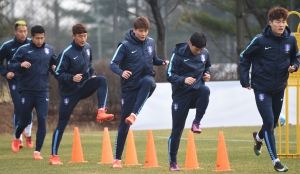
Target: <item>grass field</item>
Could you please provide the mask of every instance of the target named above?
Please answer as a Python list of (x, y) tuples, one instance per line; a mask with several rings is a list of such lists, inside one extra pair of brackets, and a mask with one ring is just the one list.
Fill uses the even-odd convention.
[[(26, 146), (17, 153), (13, 153), (11, 150), (12, 135), (0, 135), (1, 142), (0, 147), (0, 173), (39, 173), (46, 174), (51, 173), (62, 174), (84, 173), (82, 174), (97, 173), (170, 173), (167, 150), (167, 143), (170, 130), (154, 130), (153, 135), (155, 143), (158, 162), (161, 167), (155, 168), (141, 168), (144, 164), (146, 152), (147, 131), (133, 131), (138, 160), (141, 165), (131, 166), (125, 166), (121, 169), (113, 169), (111, 164), (98, 164), (101, 158), (102, 146), (103, 132), (85, 132), (81, 131), (79, 126), (80, 136), (84, 156), (84, 160), (89, 162), (83, 163), (67, 163), (71, 160), (73, 137), (73, 132), (65, 132), (59, 150), (59, 155), (64, 165), (60, 166), (52, 166), (48, 164), (51, 151), (51, 142), (52, 134), (48, 132), (41, 153), (45, 160), (36, 161), (32, 159), (33, 149), (28, 149)], [(259, 157), (254, 154), (253, 149), (253, 145), (252, 132), (260, 127), (222, 127), (218, 128), (203, 128), (200, 135), (194, 135), (199, 165), (203, 169), (197, 170), (181, 170), (180, 173), (215, 173), (216, 165), (218, 142), (218, 132), (223, 130), (226, 143), (230, 166), (233, 171), (221, 173), (243, 173), (247, 174), (274, 173), (276, 172), (273, 167), (265, 145), (263, 145), (262, 153)], [(178, 154), (178, 164), (180, 168), (184, 168), (185, 162), (187, 144), (188, 130), (184, 130)], [(300, 159), (281, 159), (282, 163), (289, 167), (289, 173), (300, 173)], [(295, 126), (291, 126), (290, 137), (290, 153), (296, 153)], [(114, 147), (115, 137), (116, 131), (109, 131), (112, 147)], [(126, 146), (123, 155), (123, 160), (125, 160)]]

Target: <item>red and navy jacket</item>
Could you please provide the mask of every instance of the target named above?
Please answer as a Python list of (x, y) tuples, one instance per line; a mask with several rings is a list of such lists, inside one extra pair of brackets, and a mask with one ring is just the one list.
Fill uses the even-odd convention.
[[(65, 97), (66, 96), (72, 95), (80, 91), (84, 83), (93, 76), (96, 75), (92, 66), (92, 51), (90, 45), (87, 43), (82, 47), (76, 44), (73, 40), (70, 46), (69, 46), (59, 55), (55, 72), (55, 76), (59, 83), (59, 88), (61, 96)], [(82, 74), (82, 80), (79, 82), (75, 82), (74, 83), (73, 78), (75, 74)]]
[[(134, 34), (133, 29), (128, 29), (125, 35), (125, 39), (118, 47), (111, 61), (110, 68), (113, 72), (119, 75), (121, 79), (121, 87), (122, 92), (129, 91), (138, 88), (142, 82), (142, 78), (146, 76), (154, 76), (155, 72), (153, 69), (153, 65), (162, 65), (164, 61), (157, 57), (155, 49), (155, 42), (152, 38), (148, 37), (144, 41), (140, 41)], [(121, 78), (124, 70), (132, 71), (132, 74), (129, 79)]]
[[(26, 39), (23, 43), (20, 42), (15, 38), (3, 43), (3, 44), (0, 49), (0, 74), (5, 77), (7, 76), (5, 75), (9, 72), (7, 68), (8, 68), (8, 63), (13, 57), (13, 56), (20, 46), (24, 45), (30, 42), (31, 39), (27, 38)], [(11, 80), (17, 80), (19, 76), (17, 72), (16, 71), (14, 78)], [(6, 60), (6, 65), (4, 65), (4, 60)]]
[[(265, 92), (274, 93), (279, 92), (285, 89), (287, 85), (287, 80), (289, 76), (288, 68), (293, 65), (296, 69), (294, 70), (297, 71), (299, 66), (299, 60), (298, 58), (300, 55), (298, 51), (297, 42), (295, 37), (287, 26), (284, 32), (281, 36), (275, 35), (272, 31), (271, 27), (268, 25), (262, 32), (262, 33), (255, 36), (246, 48), (240, 55), (239, 67), (240, 71), (240, 82), (243, 87), (248, 87), (250, 86), (254, 89), (259, 90)], [(251, 76), (251, 83), (250, 81), (249, 72), (252, 65)]]
[[(197, 55), (195, 56), (191, 51), (188, 43), (179, 43), (173, 48), (172, 52), (173, 54), (169, 63), (166, 76), (167, 77), (167, 81), (171, 83), (172, 87), (172, 98), (175, 99), (181, 98), (185, 96), (206, 83), (204, 81), (202, 78), (205, 73), (210, 74), (210, 70), (211, 64), (208, 50), (206, 48)], [(184, 84), (187, 77), (192, 77), (196, 79), (195, 83), (191, 85)]]
[[(53, 49), (50, 45), (44, 43), (41, 47), (37, 47), (31, 40), (30, 43), (24, 45), (20, 47), (16, 52), (11, 60), (8, 64), (8, 70), (14, 72), (19, 72), (20, 76), (19, 83), (20, 81), (20, 87), (19, 91), (36, 91), (49, 92), (49, 72), (54, 73), (51, 66), (56, 64), (56, 56)], [(27, 61), (31, 64), (31, 68), (25, 68), (21, 67), (21, 62)]]

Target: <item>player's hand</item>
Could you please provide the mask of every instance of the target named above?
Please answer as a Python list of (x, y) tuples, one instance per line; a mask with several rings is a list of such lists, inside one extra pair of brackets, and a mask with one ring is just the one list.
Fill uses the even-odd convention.
[(21, 67), (26, 68), (30, 68), (31, 66), (31, 64), (27, 61), (25, 61), (21, 63)]
[(251, 86), (245, 87), (249, 90), (253, 89), (251, 87)]
[(132, 74), (133, 73), (127, 70), (126, 70), (124, 71), (123, 72), (122, 77), (126, 79), (128, 79)]
[(54, 72), (56, 68), (56, 65), (52, 65), (52, 67), (51, 67)]
[(8, 79), (12, 79), (14, 77), (14, 73), (12, 72), (8, 72), (6, 75), (7, 80)]
[(76, 82), (80, 82), (82, 78), (82, 74), (75, 74), (77, 75), (73, 76), (73, 81)]
[(169, 60), (165, 60), (162, 64), (167, 66), (169, 64)]
[(192, 85), (194, 82), (195, 84), (196, 79), (191, 77), (187, 77), (185, 80), (185, 84)]
[(206, 82), (210, 81), (211, 76), (209, 75), (211, 74), (204, 73), (203, 77), (201, 78)]
[(289, 66), (288, 71), (289, 72), (291, 73), (295, 71), (295, 69), (294, 64), (293, 66)]

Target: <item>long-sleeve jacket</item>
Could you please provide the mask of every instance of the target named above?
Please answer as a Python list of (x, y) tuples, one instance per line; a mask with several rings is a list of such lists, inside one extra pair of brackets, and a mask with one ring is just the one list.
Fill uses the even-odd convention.
[[(19, 91), (49, 91), (49, 72), (54, 73), (51, 67), (56, 64), (56, 56), (53, 49), (50, 45), (44, 43), (41, 47), (37, 47), (31, 40), (30, 43), (24, 45), (20, 47), (16, 52), (11, 60), (8, 64), (8, 71), (19, 72), (20, 76), (20, 87)], [(31, 64), (30, 68), (25, 68), (21, 67), (21, 63), (26, 61)]]
[[(96, 75), (92, 66), (92, 51), (90, 45), (87, 43), (82, 47), (76, 44), (73, 40), (70, 46), (69, 46), (59, 55), (55, 72), (55, 76), (59, 83), (59, 88), (61, 96), (67, 96), (72, 95), (80, 91), (80, 90), (85, 82), (93, 76)], [(76, 74), (82, 74), (82, 78), (80, 82), (75, 82), (74, 83), (73, 78)]]
[[(25, 38), (27, 39), (22, 43), (20, 42), (15, 38), (3, 43), (3, 44), (0, 48), (0, 74), (5, 77), (6, 77), (6, 75), (9, 71), (7, 70), (8, 66), (8, 62), (13, 58), (13, 56), (20, 46), (21, 46), (30, 42), (30, 40), (29, 38)], [(15, 74), (14, 78), (11, 80), (17, 80), (19, 76), (17, 72), (13, 73)], [(6, 65), (4, 65), (4, 60), (6, 60)]]
[[(172, 84), (172, 99), (183, 97), (195, 89), (198, 89), (200, 86), (206, 84), (202, 78), (205, 73), (210, 74), (210, 69), (211, 65), (208, 51), (206, 48), (199, 54), (195, 56), (191, 51), (188, 43), (179, 43), (172, 49), (173, 54), (169, 63), (166, 76), (168, 81)], [(189, 85), (185, 84), (185, 79), (188, 77), (192, 77), (196, 79), (195, 84)]]
[[(162, 65), (164, 61), (157, 57), (155, 49), (155, 42), (152, 38), (148, 37), (144, 41), (140, 41), (134, 34), (132, 29), (128, 29), (125, 35), (125, 40), (120, 44), (113, 57), (110, 65), (110, 69), (115, 73), (119, 75), (121, 79), (121, 84), (122, 92), (129, 91), (138, 88), (142, 82), (142, 78), (146, 76), (154, 76), (155, 73), (153, 69), (153, 65)], [(129, 79), (122, 78), (123, 71), (127, 70), (133, 72)]]
[[(282, 36), (278, 36), (273, 33), (271, 27), (268, 25), (262, 32), (252, 39), (252, 40), (246, 48), (240, 55), (240, 59), (239, 63), (240, 69), (240, 82), (243, 87), (251, 87), (258, 90), (271, 93), (275, 93), (281, 91), (285, 89), (287, 85), (287, 80), (289, 76), (288, 70), (289, 66), (293, 66), (297, 69), (294, 70), (297, 71), (299, 66), (299, 59), (297, 58), (299, 55), (296, 38), (293, 34), (291, 34), (290, 30), (287, 26)], [(251, 86), (250, 84), (249, 71), (252, 64), (251, 77)]]

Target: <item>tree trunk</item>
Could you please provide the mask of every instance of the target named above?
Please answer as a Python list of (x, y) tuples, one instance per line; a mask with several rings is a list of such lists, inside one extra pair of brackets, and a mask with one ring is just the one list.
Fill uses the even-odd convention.
[(159, 9), (158, 5), (157, 0), (146, 0), (146, 1), (150, 6), (152, 11), (153, 17), (154, 17), (157, 28), (157, 34), (156, 45), (157, 43), (156, 49), (158, 57), (162, 59), (165, 59), (164, 54), (165, 35), (165, 28), (161, 14), (159, 10)]
[(239, 64), (240, 54), (243, 50), (244, 44), (244, 31), (243, 33), (244, 28), (243, 25), (244, 25), (243, 21), (244, 15), (244, 6), (243, 1), (239, 0), (236, 0), (236, 20), (237, 40), (237, 45), (236, 49), (237, 53), (237, 58), (235, 63), (237, 63), (237, 71), (238, 79), (240, 79), (239, 68)]

